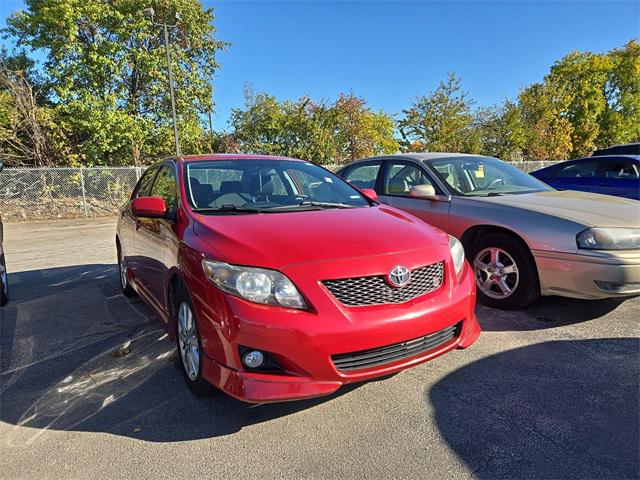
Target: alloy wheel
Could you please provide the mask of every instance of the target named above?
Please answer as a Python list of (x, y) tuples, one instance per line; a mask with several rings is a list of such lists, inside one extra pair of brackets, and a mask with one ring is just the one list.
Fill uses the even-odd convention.
[(200, 361), (200, 353), (199, 340), (194, 317), (190, 307), (186, 302), (180, 304), (178, 311), (178, 339), (181, 359), (186, 373), (190, 380), (195, 381), (199, 373)]
[(512, 256), (502, 249), (495, 247), (490, 247), (482, 250), (476, 255), (473, 264), (475, 272), (477, 286), (484, 294), (491, 298), (499, 300), (505, 299), (512, 295), (518, 286), (519, 282), (519, 274), (517, 265)]

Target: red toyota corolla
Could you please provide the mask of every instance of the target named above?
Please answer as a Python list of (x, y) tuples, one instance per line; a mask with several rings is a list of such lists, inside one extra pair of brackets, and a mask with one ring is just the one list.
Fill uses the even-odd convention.
[(171, 339), (175, 340), (187, 384), (197, 394), (209, 393), (213, 386), (240, 400), (260, 403), (327, 395), (345, 384), (394, 373), (452, 350), (469, 346), (479, 337), (480, 329), (474, 314), (475, 282), (459, 241), (401, 211), (376, 203), (374, 191), (360, 191), (325, 169), (305, 161), (286, 158), (240, 155), (212, 155), (163, 160), (147, 170), (119, 215), (116, 242), (122, 289), (127, 296), (137, 293), (157, 311)]

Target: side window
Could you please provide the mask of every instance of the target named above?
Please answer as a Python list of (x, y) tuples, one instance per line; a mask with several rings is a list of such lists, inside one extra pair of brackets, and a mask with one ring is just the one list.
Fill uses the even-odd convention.
[(177, 206), (177, 184), (175, 174), (173, 168), (168, 165), (163, 165), (159, 171), (152, 188), (150, 196), (157, 196), (164, 199), (168, 212), (174, 212)]
[(142, 176), (133, 194), (132, 198), (148, 196), (151, 188), (151, 184), (157, 171), (157, 167), (153, 167), (146, 170)]
[(593, 178), (597, 176), (598, 164), (598, 160), (588, 160), (571, 163), (557, 170), (556, 178)]
[(377, 176), (381, 166), (381, 162), (374, 163), (369, 163), (362, 165), (358, 165), (348, 170), (344, 178), (354, 186), (360, 189), (366, 188), (373, 189), (375, 188)]
[(402, 162), (389, 162), (385, 175), (384, 181), (383, 194), (391, 195), (408, 196), (410, 191), (413, 186), (426, 184), (435, 187), (432, 182), (422, 169), (415, 165)]
[(630, 159), (608, 159), (605, 163), (604, 175), (606, 178), (617, 179), (636, 179), (640, 178), (640, 174), (638, 166), (638, 163)]

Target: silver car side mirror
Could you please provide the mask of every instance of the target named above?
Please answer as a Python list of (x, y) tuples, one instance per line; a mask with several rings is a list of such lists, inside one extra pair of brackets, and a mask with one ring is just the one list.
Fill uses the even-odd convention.
[(432, 185), (428, 184), (423, 184), (414, 186), (410, 189), (409, 196), (415, 198), (419, 198), (432, 200), (436, 200), (439, 198), (436, 194), (435, 189)]

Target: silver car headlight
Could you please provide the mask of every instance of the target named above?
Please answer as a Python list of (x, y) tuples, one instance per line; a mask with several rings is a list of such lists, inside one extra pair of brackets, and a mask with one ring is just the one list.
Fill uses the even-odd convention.
[(577, 244), (580, 249), (613, 250), (640, 249), (640, 228), (589, 228), (579, 233), (576, 238)]
[(453, 261), (455, 271), (458, 276), (462, 270), (464, 266), (465, 258), (465, 254), (463, 246), (459, 240), (453, 236), (449, 235), (449, 247)]
[(231, 265), (226, 263), (207, 260), (203, 260), (202, 264), (205, 274), (212, 283), (222, 290), (255, 303), (265, 304), (297, 309), (307, 309), (306, 303), (292, 282), (283, 274), (273, 270)]

